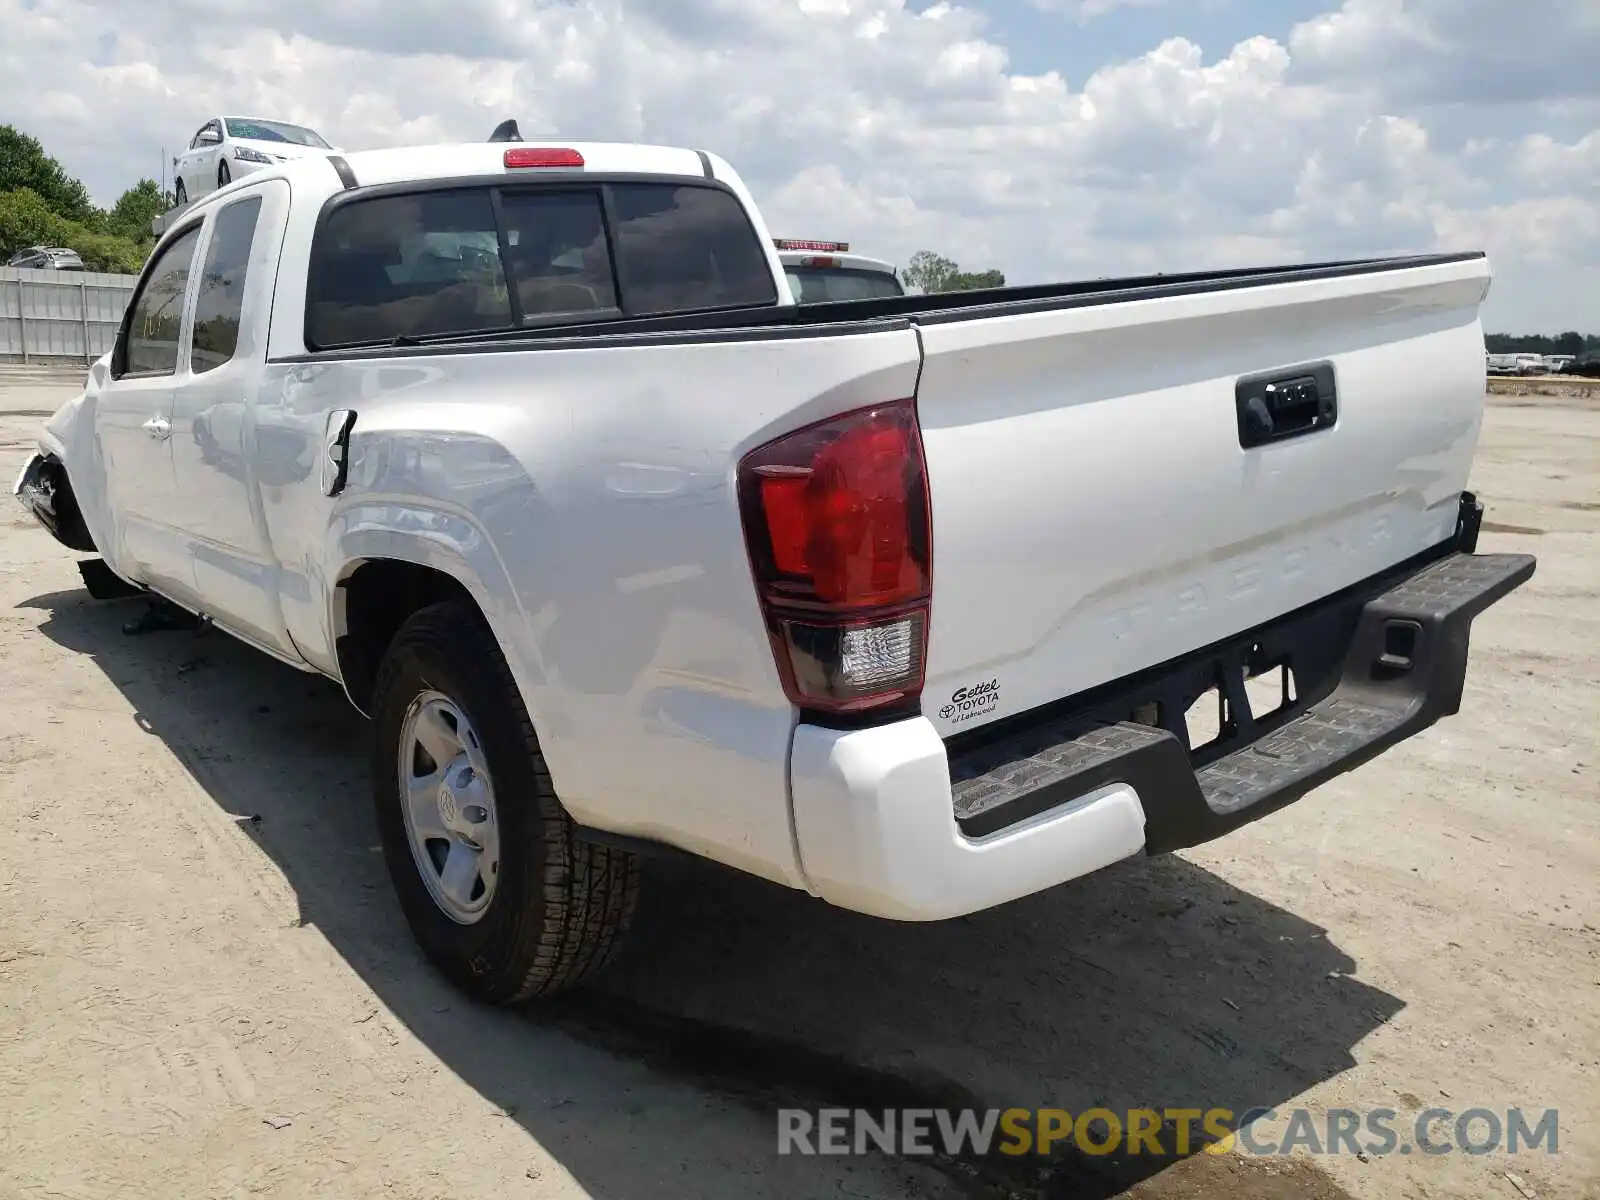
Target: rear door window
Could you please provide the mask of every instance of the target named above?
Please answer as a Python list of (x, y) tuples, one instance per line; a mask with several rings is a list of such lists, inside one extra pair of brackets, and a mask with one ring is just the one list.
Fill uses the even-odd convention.
[(231, 360), (236, 350), (243, 307), (247, 267), (262, 205), (262, 196), (256, 195), (227, 205), (216, 216), (199, 283), (191, 346), (191, 371), (195, 374), (204, 373)]

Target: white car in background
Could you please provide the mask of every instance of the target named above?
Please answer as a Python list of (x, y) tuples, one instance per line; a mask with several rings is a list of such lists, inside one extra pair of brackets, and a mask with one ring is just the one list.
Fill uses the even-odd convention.
[(180, 207), (254, 170), (310, 155), (338, 153), (338, 148), (332, 146), (314, 130), (280, 121), (249, 117), (213, 117), (197, 131), (187, 149), (174, 159), (175, 201)]
[(906, 294), (892, 263), (849, 252), (849, 244), (842, 242), (779, 238), (774, 241), (794, 301), (799, 304), (900, 296)]

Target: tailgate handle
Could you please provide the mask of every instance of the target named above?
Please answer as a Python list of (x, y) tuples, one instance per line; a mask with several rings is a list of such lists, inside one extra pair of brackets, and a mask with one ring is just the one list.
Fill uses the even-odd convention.
[(1246, 449), (1305, 435), (1332, 427), (1337, 419), (1337, 395), (1332, 363), (1320, 362), (1277, 371), (1258, 373), (1241, 377), (1236, 381), (1236, 406), (1240, 446)]

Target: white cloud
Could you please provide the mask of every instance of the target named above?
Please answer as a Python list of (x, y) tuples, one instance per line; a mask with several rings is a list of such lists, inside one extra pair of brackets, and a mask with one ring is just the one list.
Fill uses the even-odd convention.
[(1482, 105), (1576, 98), (1600, 99), (1600, 72), (1595, 69), (1595, 53), (1600, 47), (1600, 5), (1593, 0), (1345, 0), (1341, 7), (1295, 26), (1288, 45), (1306, 77), (1359, 86), (1384, 97), (1409, 102), (1459, 102)]
[[(837, 236), (902, 263), (916, 248), (935, 248), (972, 267), (1000, 266), (1015, 281), (1482, 245), (1524, 283), (1491, 296), (1512, 325), (1544, 318), (1600, 329), (1599, 303), (1580, 270), (1600, 246), (1600, 7), (1591, 0), (1538, 0), (1564, 24), (1552, 37), (1527, 38), (1526, 3), (1484, 0), (1349, 0), (1277, 40), (1262, 34), (1219, 51), (1160, 34), (1162, 6), (1141, 14), (1154, 30), (1146, 52), (1069, 83), (1063, 72), (1022, 73), (1012, 64), (1003, 9), (903, 0), (188, 0), (132, 8), (117, 0), (0, 0), (0, 116), (37, 135), (106, 203), (141, 174), (150, 175), (211, 115), (230, 110), (308, 123), (349, 148), (484, 137), (504, 117), (516, 116), (525, 134), (662, 141), (712, 148), (738, 166), (776, 228), (792, 236)], [(1112, 0), (1074, 0), (1054, 7), (1083, 19)]]
[(1032, 6), (1042, 10), (1061, 13), (1084, 23), (1119, 9), (1138, 8), (1156, 8), (1165, 5), (1169, 0), (1027, 0)]

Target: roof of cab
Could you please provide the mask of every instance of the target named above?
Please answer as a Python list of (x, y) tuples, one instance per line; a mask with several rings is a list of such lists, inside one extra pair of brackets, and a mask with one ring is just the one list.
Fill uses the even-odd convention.
[[(359, 186), (494, 175), (535, 176), (565, 170), (691, 176), (707, 176), (711, 164), (722, 167), (719, 159), (691, 149), (639, 144), (544, 140), (533, 141), (465, 143), (402, 147), (353, 152), (342, 155)], [(578, 151), (584, 159), (584, 168), (507, 168), (503, 158), (509, 149), (567, 148)], [(717, 169), (715, 177), (723, 177), (726, 171)]]

